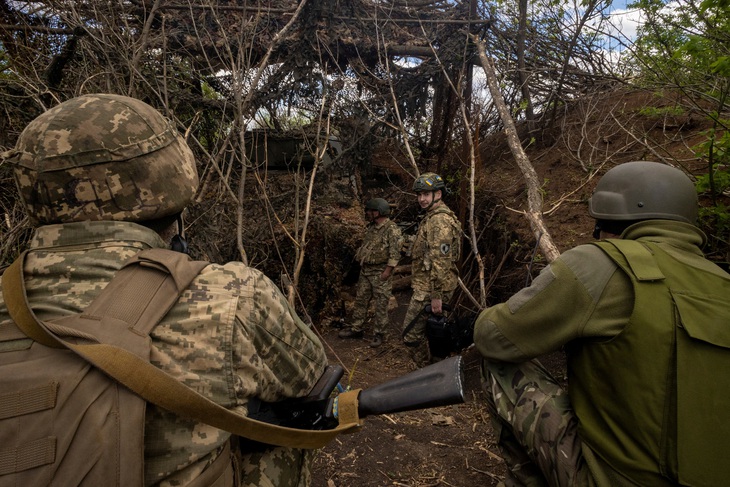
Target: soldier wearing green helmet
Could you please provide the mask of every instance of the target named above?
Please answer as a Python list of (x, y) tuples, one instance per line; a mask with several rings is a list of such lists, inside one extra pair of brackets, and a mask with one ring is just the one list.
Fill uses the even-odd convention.
[(373, 214), (372, 217), (367, 219), (372, 222), (373, 218), (388, 217), (391, 212), (391, 208), (389, 203), (385, 199), (381, 198), (374, 198), (369, 200), (368, 200), (365, 206), (365, 211), (368, 212), (368, 210), (378, 213), (378, 215)]
[[(694, 184), (680, 169), (654, 162), (634, 161), (613, 167), (599, 180), (589, 203), (589, 214), (596, 219), (595, 242), (568, 250), (542, 271), (532, 284), (503, 303), (484, 310), (476, 321), (474, 341), (483, 358), (482, 371), (487, 404), (508, 471), (505, 485), (722, 486), (730, 475), (727, 453), (730, 449), (730, 313), (730, 274), (705, 258), (701, 250), (707, 237), (695, 226), (699, 204)], [(568, 391), (536, 360), (538, 356), (565, 349), (568, 363)]]
[(349, 327), (339, 332), (339, 338), (361, 338), (364, 334), (363, 326), (367, 318), (370, 301), (374, 304), (373, 325), (373, 337), (369, 345), (374, 348), (379, 347), (386, 338), (389, 321), (388, 316), (388, 304), (392, 294), (392, 274), (399, 261), (402, 242), (402, 234), (397, 224), (390, 219), (390, 205), (384, 198), (372, 198), (365, 205), (365, 213), (368, 223), (363, 240), (354, 257), (360, 263), (360, 273), (356, 289), (356, 297)]
[(426, 332), (427, 315), (424, 308), (429, 305), (432, 313), (438, 315), (443, 314), (443, 304), (449, 302), (458, 284), (458, 264), (461, 248), (461, 226), (456, 216), (442, 199), (447, 187), (441, 175), (433, 173), (424, 173), (415, 179), (412, 189), (416, 193), (419, 205), (424, 214), (415, 237), (411, 245), (412, 267), (412, 287), (413, 293), (404, 320), (403, 338), (405, 345), (409, 348), (412, 360), (417, 367), (423, 367), (431, 361)]
[[(187, 250), (179, 231), (182, 225), (180, 216), (198, 189), (198, 176), (192, 152), (173, 124), (147, 103), (128, 97), (108, 94), (90, 94), (68, 100), (41, 114), (24, 129), (14, 149), (3, 154), (4, 163), (12, 165), (19, 192), (31, 222), (37, 226), (23, 264), (25, 302), (41, 322), (85, 311), (128, 260), (148, 249)], [(150, 333), (150, 363), (215, 403), (244, 415), (249, 400), (277, 401), (307, 395), (328, 363), (321, 343), (307, 325), (302, 322), (275, 284), (260, 272), (236, 261), (223, 265), (205, 264)], [(139, 476), (124, 485), (214, 485), (233, 485), (234, 477), (240, 485), (308, 485), (311, 451), (273, 446), (268, 448), (148, 403), (138, 425), (119, 423), (114, 431), (143, 430), (143, 462), (116, 465), (107, 481), (119, 485), (118, 475)], [(15, 467), (0, 469), (0, 483), (34, 485), (14, 477), (43, 479), (40, 484), (90, 485), (84, 475), (101, 465), (114, 464), (118, 452), (99, 431), (76, 429), (77, 424), (49, 421), (33, 424), (40, 438), (52, 439), (54, 456), (36, 454), (25, 445), (13, 443), (19, 435), (13, 412), (0, 418), (0, 438), (6, 451), (14, 451)], [(0, 367), (23, 359), (26, 353), (42, 353), (47, 344), (25, 337), (8, 310), (18, 303), (6, 301), (6, 275), (0, 281)], [(63, 381), (57, 390), (63, 397), (74, 395), (92, 403), (106, 391), (67, 388)], [(0, 374), (0, 392), (23, 389), (26, 378), (22, 374)], [(95, 458), (74, 458), (74, 448), (66, 448), (67, 440), (94, 450)], [(54, 411), (55, 403), (33, 409)], [(120, 444), (117, 449), (130, 449), (130, 445)], [(66, 468), (70, 463), (84, 468)]]

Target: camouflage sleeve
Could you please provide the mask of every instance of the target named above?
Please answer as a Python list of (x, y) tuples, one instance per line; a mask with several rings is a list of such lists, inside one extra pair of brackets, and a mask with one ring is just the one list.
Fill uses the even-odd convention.
[[(238, 364), (238, 381), (248, 381), (255, 389), (255, 395), (266, 401), (274, 401), (306, 395), (322, 374), (327, 361), (322, 344), (314, 333), (299, 317), (275, 284), (262, 274), (257, 272), (251, 298), (239, 301), (237, 316), (242, 325), (241, 330), (248, 339), (241, 342)], [(312, 452), (288, 448), (272, 448), (264, 452), (244, 454), (240, 462), (245, 486), (264, 485), (291, 486), (309, 485), (307, 480), (303, 485), (301, 480), (310, 478)], [(245, 351), (246, 346), (254, 348)]]
[(454, 283), (450, 282), (455, 279), (453, 272), (453, 263), (455, 259), (453, 244), (457, 236), (454, 235), (454, 228), (449, 220), (451, 217), (445, 214), (439, 214), (431, 218), (429, 222), (430, 228), (426, 233), (428, 254), (424, 259), (430, 262), (429, 280), (430, 284), (430, 295), (431, 299), (443, 299), (443, 295), (444, 289), (450, 290), (454, 288)]
[(403, 242), (403, 237), (399, 227), (394, 223), (390, 228), (387, 238), (388, 242), (388, 257), (387, 266), (396, 267), (400, 259), (400, 252)]
[[(308, 393), (324, 371), (327, 361), (322, 344), (310, 327), (302, 321), (275, 284), (259, 271), (250, 269), (249, 275), (252, 282), (246, 288), (250, 292), (241, 296), (237, 304), (234, 340), (233, 360), (236, 371), (233, 378), (239, 402), (253, 395), (265, 401), (279, 401), (287, 398), (304, 396)], [(309, 485), (312, 452), (293, 448), (276, 447), (261, 452), (243, 453), (240, 464), (243, 486), (248, 487), (263, 485), (289, 486), (294, 487)]]
[(276, 285), (260, 272), (251, 270), (251, 296), (241, 296), (236, 313), (237, 331), (234, 341), (233, 359), (236, 370), (234, 377), (238, 398), (256, 396), (265, 401), (274, 401), (306, 395), (322, 374), (327, 362), (322, 344), (314, 333), (298, 316)]

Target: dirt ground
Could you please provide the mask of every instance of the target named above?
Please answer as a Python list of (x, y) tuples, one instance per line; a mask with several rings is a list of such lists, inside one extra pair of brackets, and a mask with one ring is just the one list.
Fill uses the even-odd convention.
[[(479, 355), (474, 348), (463, 353), (466, 400), (464, 404), (366, 418), (364, 427), (360, 432), (350, 435), (342, 435), (318, 454), (314, 464), (313, 487), (365, 486), (442, 486), (496, 485), (502, 475), (503, 464), (495, 444), (484, 403), (479, 376)], [(409, 293), (397, 294), (398, 308), (390, 312), (392, 328), (387, 341), (377, 349), (369, 348), (369, 335), (362, 339), (338, 339), (336, 327), (332, 326), (323, 331), (323, 337), (329, 348), (330, 361), (342, 363), (346, 369), (342, 385), (346, 384), (350, 373), (352, 387), (366, 388), (407, 373), (413, 370), (407, 349), (401, 342), (398, 331), (409, 300)]]
[[(473, 347), (463, 352), (465, 403), (456, 405), (365, 418), (364, 428), (358, 433), (341, 436), (317, 454), (313, 470), (313, 487), (378, 486), (403, 486), (416, 487), (439, 486), (495, 486), (503, 478), (504, 468), (489, 420), (480, 383), (480, 355)], [(342, 383), (346, 386), (349, 376), (352, 387), (367, 388), (413, 371), (406, 347), (401, 342), (399, 333), (410, 295), (407, 291), (395, 295), (399, 306), (390, 313), (392, 327), (387, 341), (377, 349), (370, 348), (367, 327), (364, 339), (341, 339), (337, 337), (338, 328), (330, 325), (321, 331), (331, 363), (342, 363), (346, 369)], [(560, 353), (545, 357), (547, 366), (559, 375), (564, 373), (564, 362)]]

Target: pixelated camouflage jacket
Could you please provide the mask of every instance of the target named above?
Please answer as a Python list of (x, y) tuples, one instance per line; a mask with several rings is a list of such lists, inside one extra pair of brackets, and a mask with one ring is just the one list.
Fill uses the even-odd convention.
[[(191, 388), (223, 406), (245, 414), (248, 397), (256, 396), (268, 402), (307, 394), (326, 366), (326, 358), (321, 344), (311, 329), (299, 319), (277, 287), (264, 274), (237, 261), (223, 265), (210, 264), (197, 276), (172, 309), (151, 333), (151, 362)], [(125, 261), (142, 249), (167, 247), (155, 232), (134, 223), (99, 221), (42, 226), (36, 230), (24, 268), (29, 303), (40, 320), (76, 313), (85, 309)], [(186, 485), (217, 457), (230, 434), (207, 425), (180, 418), (169, 412), (148, 404), (145, 422), (145, 485)], [(6, 306), (0, 293), (0, 325), (10, 320)]]
[(461, 247), (461, 226), (455, 214), (442, 202), (437, 208), (433, 208), (423, 217), (412, 245), (412, 287), (414, 291), (430, 293), (430, 299), (443, 299), (443, 294), (454, 290), (458, 283), (458, 273), (457, 264), (460, 257)]
[(400, 230), (396, 223), (389, 219), (387, 219), (379, 224), (372, 222), (367, 226), (363, 241), (356, 253), (355, 259), (362, 265), (380, 265), (396, 267), (400, 258), (400, 250), (402, 243), (402, 235)]

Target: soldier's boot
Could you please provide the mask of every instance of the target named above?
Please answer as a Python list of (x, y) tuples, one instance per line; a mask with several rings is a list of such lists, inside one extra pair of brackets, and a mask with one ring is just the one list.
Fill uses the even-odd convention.
[(362, 338), (363, 336), (363, 332), (364, 331), (360, 330), (344, 329), (346, 330), (342, 330), (337, 334), (341, 338)]
[(369, 345), (370, 347), (375, 348), (380, 347), (384, 340), (384, 335), (379, 333), (376, 333), (372, 339)]

